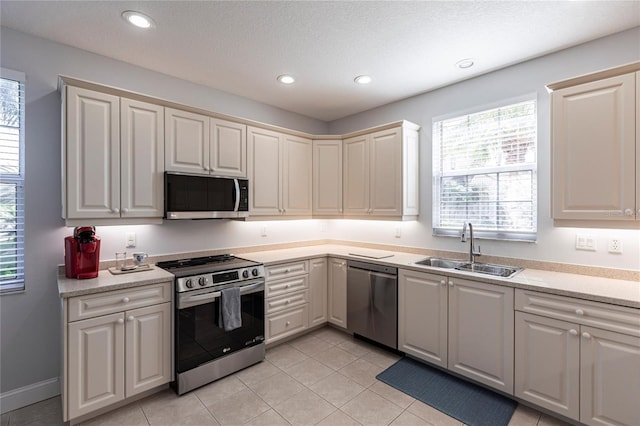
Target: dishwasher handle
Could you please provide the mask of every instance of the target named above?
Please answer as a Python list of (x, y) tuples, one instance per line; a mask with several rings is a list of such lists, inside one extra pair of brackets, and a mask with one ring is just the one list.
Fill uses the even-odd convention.
[(347, 263), (348, 268), (360, 270), (373, 273), (387, 275), (395, 279), (397, 275), (397, 268), (389, 266), (358, 261), (352, 260), (348, 260)]

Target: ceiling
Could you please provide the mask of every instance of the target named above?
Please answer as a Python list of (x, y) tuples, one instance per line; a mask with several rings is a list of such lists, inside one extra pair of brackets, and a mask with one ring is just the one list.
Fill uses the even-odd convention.
[[(248, 98), (324, 121), (331, 121), (529, 59), (640, 25), (640, 1), (280, 1), (22, 1), (0, 0), (1, 25)], [(155, 29), (143, 30), (129, 26), (120, 15), (125, 10), (140, 11), (152, 17), (156, 24)], [(276, 81), (276, 76), (290, 72), (298, 81), (287, 87)], [(356, 85), (353, 80), (360, 74), (369, 74), (374, 81), (366, 86)], [(476, 65), (468, 69), (458, 69), (455, 62), (472, 57)]]

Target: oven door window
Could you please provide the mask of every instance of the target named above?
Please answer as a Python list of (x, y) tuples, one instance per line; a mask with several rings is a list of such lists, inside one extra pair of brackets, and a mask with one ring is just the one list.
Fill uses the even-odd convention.
[(178, 374), (191, 369), (200, 365), (247, 347), (256, 345), (264, 341), (264, 290), (241, 296), (242, 310), (242, 326), (226, 333), (218, 321), (220, 305), (220, 298), (212, 302), (183, 309), (176, 310), (176, 367)]

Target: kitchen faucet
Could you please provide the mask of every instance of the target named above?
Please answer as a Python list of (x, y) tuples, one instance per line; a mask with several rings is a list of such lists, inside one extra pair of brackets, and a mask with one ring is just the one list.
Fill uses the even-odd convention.
[(479, 250), (475, 251), (474, 244), (474, 240), (473, 227), (471, 223), (464, 222), (461, 237), (461, 242), (467, 242), (466, 236), (467, 224), (469, 229), (469, 262), (474, 265), (475, 261), (475, 256), (481, 256), (480, 247), (479, 245), (477, 249)]

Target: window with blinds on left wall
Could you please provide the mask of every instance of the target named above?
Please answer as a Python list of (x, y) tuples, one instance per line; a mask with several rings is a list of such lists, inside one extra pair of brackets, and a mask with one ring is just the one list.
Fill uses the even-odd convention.
[(23, 73), (9, 70), (2, 68), (0, 79), (0, 294), (24, 290), (24, 212), (25, 208), (24, 199), (24, 159), (25, 77)]

